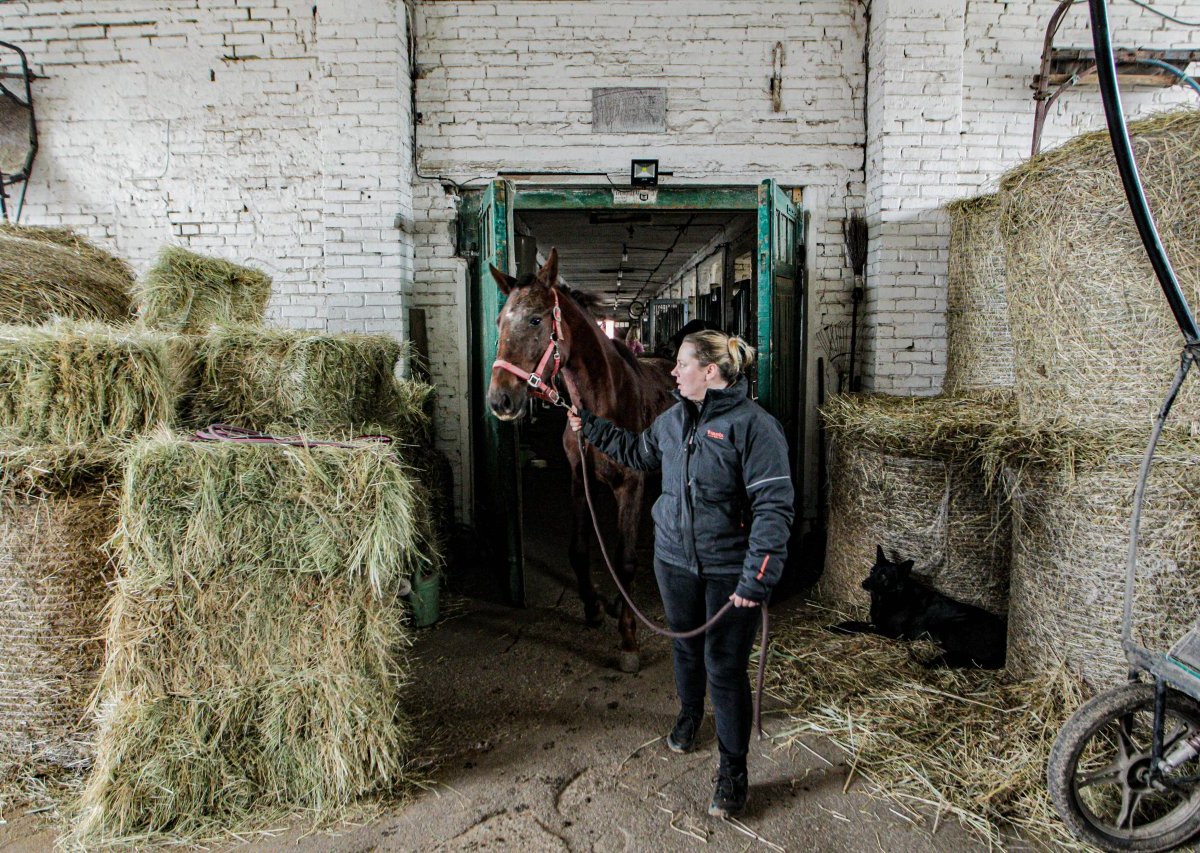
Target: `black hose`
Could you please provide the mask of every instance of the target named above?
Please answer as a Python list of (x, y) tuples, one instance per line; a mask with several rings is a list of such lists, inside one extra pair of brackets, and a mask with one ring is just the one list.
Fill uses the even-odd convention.
[(1131, 210), (1146, 252), (1179, 327), (1189, 345), (1200, 342), (1200, 332), (1163, 247), (1144, 194), (1123, 113), (1108, 23), (1106, 0), (1089, 0), (1094, 47), (1101, 92), (1109, 132), (1118, 168)]

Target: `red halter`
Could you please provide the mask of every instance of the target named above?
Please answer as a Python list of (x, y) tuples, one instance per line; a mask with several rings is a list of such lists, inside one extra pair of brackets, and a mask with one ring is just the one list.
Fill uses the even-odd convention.
[[(505, 360), (496, 359), (493, 364), (493, 369), (500, 368), (517, 376), (527, 384), (532, 395), (558, 406), (569, 408), (569, 404), (562, 399), (554, 385), (555, 380), (562, 367), (562, 357), (557, 343), (564, 339), (561, 310), (559, 304), (557, 289), (552, 286), (551, 290), (554, 300), (554, 307), (552, 311), (553, 325), (549, 344), (543, 354), (535, 371), (531, 373)], [(545, 376), (546, 366), (552, 361), (550, 376)]]

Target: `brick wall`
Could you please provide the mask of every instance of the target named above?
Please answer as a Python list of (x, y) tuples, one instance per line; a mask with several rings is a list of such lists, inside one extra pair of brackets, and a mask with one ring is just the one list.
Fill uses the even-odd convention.
[[(839, 313), (849, 279), (841, 246), (841, 220), (862, 194), (862, 46), (864, 21), (857, 4), (838, 0), (799, 3), (774, 0), (666, 0), (660, 2), (500, 2), (418, 2), (417, 53), (418, 164), (422, 175), (441, 175), (459, 182), (494, 176), (498, 170), (606, 171), (616, 183), (625, 183), (632, 157), (658, 157), (672, 184), (755, 184), (771, 176), (784, 186), (802, 186), (816, 244), (809, 254), (809, 274), (815, 290), (810, 323), (813, 330)], [(448, 199), (437, 182), (418, 179), (415, 195), (419, 227), (414, 302), (447, 314), (430, 334), (432, 349), (454, 355), (434, 372), (440, 388), (439, 418), (458, 424), (465, 438), (468, 409), (466, 367), (454, 359), (464, 351), (466, 261), (453, 258)], [(592, 133), (591, 90), (596, 87), (636, 85), (667, 88), (666, 133)], [(781, 112), (773, 112), (769, 88), (775, 43), (785, 45)], [(456, 458), (466, 465), (466, 444)], [(576, 183), (607, 184), (593, 177)]]
[[(803, 189), (809, 236), (810, 335), (849, 314), (849, 276), (841, 224), (850, 212), (866, 212), (871, 236), (862, 366), (868, 388), (906, 394), (936, 393), (944, 366), (944, 308), (947, 226), (938, 209), (947, 200), (992, 190), (999, 174), (1028, 155), (1033, 110), (1030, 90), (1053, 0), (873, 0), (870, 16), (853, 0), (662, 0), (658, 3), (513, 0), (410, 0), (416, 33), (417, 163), (425, 179), (414, 175), (407, 12), (401, 0), (312, 5), (288, 0), (64, 0), (0, 3), (0, 38), (24, 46), (43, 79), (34, 84), (43, 146), (31, 181), (24, 222), (75, 226), (144, 269), (165, 241), (264, 267), (277, 279), (270, 317), (295, 326), (404, 332), (404, 308), (427, 309), (441, 447), (451, 455), (462, 483), (468, 460), (466, 262), (454, 256), (455, 182), (476, 188), (501, 169), (606, 171), (620, 184), (632, 157), (658, 157), (674, 184), (756, 184), (766, 176)], [(666, 133), (591, 133), (591, 88), (632, 85), (667, 88)], [(1200, 30), (1180, 27), (1126, 2), (1109, 10), (1119, 45), (1196, 48)], [(1046, 122), (1045, 147), (1104, 123), (1095, 88), (1065, 94)], [(1180, 88), (1125, 92), (1130, 116), (1196, 97)], [(1088, 46), (1086, 9), (1071, 10), (1056, 44)], [(768, 86), (776, 42), (785, 48), (781, 110), (773, 112)], [(1191, 0), (1161, 0), (1162, 10), (1194, 19)]]
[[(938, 208), (947, 200), (995, 191), (1000, 174), (1029, 157), (1033, 123), (1032, 81), (1039, 68), (1045, 30), (1057, 2), (970, 0), (964, 5), (954, 0), (874, 0), (869, 43), (867, 211), (871, 237), (867, 280), (865, 376), (867, 388), (898, 394), (935, 394), (940, 388), (945, 359), (944, 313), (949, 223)], [(1111, 3), (1108, 13), (1116, 47), (1200, 48), (1200, 29), (1179, 26), (1128, 3)], [(1046, 121), (1042, 151), (1082, 132), (1104, 128), (1104, 115), (1097, 88), (1077, 87), (1060, 98)], [(1124, 87), (1122, 100), (1129, 119), (1181, 103), (1195, 103), (1195, 93), (1186, 88), (1152, 89)], [(1086, 3), (1071, 9), (1053, 42), (1060, 47), (1092, 47)], [(1163, 12), (1186, 19), (1198, 19), (1193, 2), (1154, 3)]]
[(411, 220), (411, 104), (404, 5), (390, 0), (324, 5), (266, 0), (215, 0), (201, 4), (154, 0), (0, 3), (0, 39), (21, 45), (41, 79), (33, 84), (41, 144), (21, 221), (30, 224), (73, 226), (144, 270), (167, 242), (262, 267), (276, 279), (269, 317), (300, 327), (405, 332), (401, 302), (412, 281), (412, 240), (394, 227), (398, 213)]

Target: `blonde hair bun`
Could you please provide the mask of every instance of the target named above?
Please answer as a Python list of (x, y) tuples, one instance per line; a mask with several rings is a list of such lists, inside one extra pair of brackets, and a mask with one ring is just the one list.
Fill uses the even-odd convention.
[(709, 330), (690, 334), (683, 339), (695, 348), (697, 358), (701, 365), (716, 364), (721, 374), (727, 382), (733, 383), (754, 363), (755, 349), (739, 336), (728, 336), (721, 332)]

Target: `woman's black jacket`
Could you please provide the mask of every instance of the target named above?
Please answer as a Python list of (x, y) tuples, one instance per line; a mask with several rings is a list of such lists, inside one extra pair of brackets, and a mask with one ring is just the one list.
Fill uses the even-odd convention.
[(764, 601), (782, 573), (794, 510), (794, 493), (784, 432), (778, 422), (747, 395), (748, 382), (742, 377), (734, 386), (709, 390), (701, 407), (676, 395), (680, 402), (661, 414), (640, 436), (587, 411), (580, 411), (584, 435), (596, 448), (624, 466), (636, 469), (662, 468), (662, 493), (653, 507), (656, 558), (699, 574), (741, 575), (736, 593), (749, 600)]

